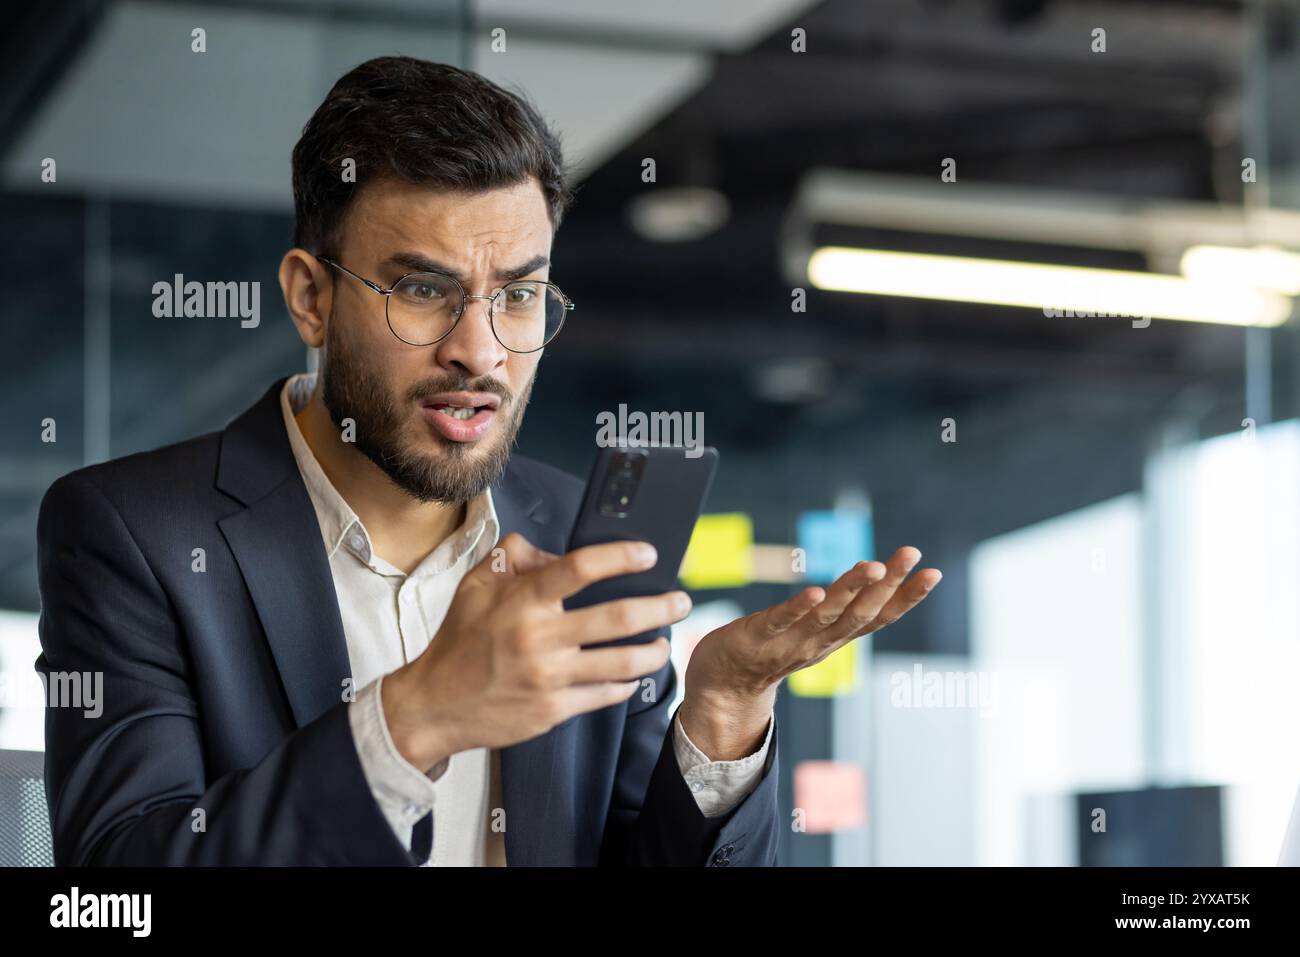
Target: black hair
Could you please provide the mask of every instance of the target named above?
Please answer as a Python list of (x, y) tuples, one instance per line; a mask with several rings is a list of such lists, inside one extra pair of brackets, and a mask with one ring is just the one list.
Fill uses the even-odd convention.
[[(480, 75), (448, 65), (402, 56), (388, 56), (365, 61), (338, 80), (306, 125), (291, 157), (296, 223), (293, 243), (316, 254), (334, 253), (340, 227), (360, 185), (387, 178), (449, 190), (473, 192), (518, 185), (536, 176), (544, 195), (554, 231), (574, 197), (564, 169), (559, 139), (524, 96), (508, 92)], [(355, 182), (344, 179), (344, 160), (355, 161)]]

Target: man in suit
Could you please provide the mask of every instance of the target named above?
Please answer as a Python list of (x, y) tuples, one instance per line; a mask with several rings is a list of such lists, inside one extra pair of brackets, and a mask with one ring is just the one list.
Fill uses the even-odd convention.
[[(320, 372), (283, 378), (223, 431), (76, 471), (47, 491), (38, 523), (42, 675), (103, 673), (102, 714), (48, 707), (46, 783), (59, 864), (772, 865), (779, 831), (774, 701), (780, 679), (904, 614), (939, 580), (933, 568), (908, 577), (920, 553), (904, 547), (887, 562), (861, 562), (826, 589), (815, 588), (710, 633), (691, 656), (683, 705), (670, 716), (677, 678), (668, 656), (669, 626), (690, 611), (681, 591), (566, 611), (562, 601), (592, 582), (652, 566), (654, 549), (628, 541), (562, 553), (583, 489), (578, 479), (511, 453), (544, 348), (555, 338), (572, 304), (549, 279), (552, 240), (570, 198), (555, 137), (529, 104), (472, 73), (408, 58), (378, 58), (344, 75), (309, 122), (292, 156), (297, 235), (279, 270), (286, 307), (304, 342), (321, 350)], [(643, 633), (651, 642), (600, 647), (607, 640)]]

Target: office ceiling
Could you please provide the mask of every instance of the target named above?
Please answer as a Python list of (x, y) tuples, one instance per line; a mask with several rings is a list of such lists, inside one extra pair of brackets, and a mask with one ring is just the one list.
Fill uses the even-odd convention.
[[(989, 452), (1038, 430), (1086, 425), (1119, 441), (1188, 408), (1202, 430), (1234, 429), (1242, 416), (1244, 334), (1238, 329), (1159, 321), (1140, 331), (1118, 321), (1051, 321), (1029, 311), (810, 292), (807, 313), (790, 312), (791, 289), (780, 268), (781, 232), (796, 183), (812, 167), (842, 167), (936, 178), (943, 157), (957, 158), (959, 178), (1134, 196), (1241, 202), (1239, 164), (1252, 116), (1242, 105), (1251, 51), (1245, 4), (1210, 0), (731, 0), (727, 3), (479, 0), (469, 39), (456, 31), (463, 11), (453, 0), (313, 3), (303, 0), (230, 0), (202, 4), (86, 1), (12, 11), (0, 49), (0, 119), (12, 133), (0, 161), (6, 188), (32, 200), (40, 157), (56, 154), (66, 201), (104, 194), (139, 205), (113, 225), (147, 237), (165, 234), (171, 205), (222, 210), (209, 235), (176, 237), (185, 249), (220, 239), (233, 250), (259, 249), (289, 209), (288, 154), (297, 131), (344, 63), (387, 51), (462, 59), (493, 78), (525, 89), (560, 129), (586, 176), (557, 243), (555, 277), (580, 305), (558, 348), (548, 352), (537, 424), (560, 427), (570, 406), (646, 401), (654, 408), (708, 408), (711, 436), (760, 452), (817, 440), (867, 422), (898, 449), (917, 424), (984, 409)], [(32, 501), (52, 476), (26, 459), (0, 460), (1, 605), (31, 606)], [(732, 215), (718, 232), (685, 244), (650, 242), (633, 231), (628, 209), (651, 189), (702, 185), (726, 196)], [(120, 392), (113, 420), (129, 423), (133, 449), (170, 442), (198, 387), (165, 416), (149, 390)], [(259, 355), (213, 368), (201, 381), (204, 411), (242, 405), (249, 385), (239, 370), (263, 370), (285, 357)], [(69, 353), (11, 370), (16, 402), (41, 378), (76, 374), (81, 357)], [(145, 370), (174, 360), (145, 338), (121, 354)], [(201, 22), (209, 31), (209, 69), (194, 70), (185, 38)], [(51, 306), (51, 291), (13, 290), (8, 308), (26, 315)], [(1279, 350), (1295, 350), (1293, 329), (1276, 332), (1277, 389), (1295, 388)], [(165, 263), (125, 261), (123, 276), (166, 276)], [(489, 30), (505, 27), (512, 55), (491, 53)], [(806, 30), (807, 53), (790, 51), (790, 30)], [(24, 226), (35, 237), (63, 227), (52, 219)], [(642, 183), (642, 161), (656, 159), (658, 183)], [(1091, 52), (1092, 30), (1106, 29), (1107, 53)], [(83, 293), (70, 285), (59, 294), (75, 312)], [(239, 226), (244, 211), (262, 215), (258, 226)], [(36, 269), (19, 248), (15, 270)]]
[[(634, 340), (648, 355), (707, 364), (719, 378), (734, 366), (738, 389), (754, 364), (808, 354), (830, 360), (840, 385), (904, 409), (971, 401), (1051, 384), (1096, 396), (1103, 389), (1156, 402), (1193, 383), (1238, 398), (1244, 349), (1241, 329), (1157, 321), (1145, 330), (1106, 320), (1055, 321), (1021, 310), (811, 292), (807, 315), (790, 315), (790, 289), (779, 270), (780, 232), (795, 185), (808, 169), (823, 166), (890, 172), (937, 179), (943, 157), (956, 158), (959, 182), (972, 180), (1130, 196), (1231, 202), (1242, 201), (1243, 69), (1249, 41), (1240, 4), (1192, 2), (993, 2), (989, 0), (829, 0), (791, 19), (745, 52), (718, 55), (709, 83), (603, 164), (585, 184), (561, 238), (558, 269), (594, 326), (583, 345), (595, 353)], [(708, 186), (725, 194), (735, 214), (723, 230), (695, 242), (668, 245), (639, 238), (626, 221), (629, 204), (648, 190), (671, 185)], [(652, 188), (638, 178), (643, 157), (655, 157), (660, 181)], [(807, 54), (791, 53), (789, 31), (795, 25), (807, 30)], [(1106, 29), (1107, 52), (1091, 52), (1092, 30)], [(1142, 262), (1113, 256), (1096, 264), (1143, 268)], [(656, 329), (674, 331), (649, 347)]]

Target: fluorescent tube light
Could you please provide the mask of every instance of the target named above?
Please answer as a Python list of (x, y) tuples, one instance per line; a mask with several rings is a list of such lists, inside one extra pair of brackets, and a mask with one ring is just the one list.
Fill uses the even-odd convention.
[(1192, 280), (1242, 284), (1258, 289), (1276, 292), (1291, 296), (1300, 295), (1300, 254), (1268, 246), (1242, 247), (1195, 245), (1186, 250), (1181, 258), (1180, 270), (1185, 277)]
[(1276, 326), (1286, 321), (1292, 310), (1291, 300), (1276, 293), (1250, 288), (1239, 281), (1194, 281), (1181, 276), (1022, 262), (830, 246), (814, 250), (807, 264), (808, 279), (817, 289), (1057, 310), (1086, 315), (1159, 318), (1248, 326)]

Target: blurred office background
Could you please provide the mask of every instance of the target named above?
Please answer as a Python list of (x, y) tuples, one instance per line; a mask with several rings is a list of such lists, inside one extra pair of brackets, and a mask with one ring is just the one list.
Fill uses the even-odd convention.
[[(0, 748), (41, 750), (34, 529), (41, 494), (61, 473), (219, 428), (307, 357), (281, 306), (275, 271), (292, 231), (289, 153), (305, 121), (338, 75), (370, 56), (400, 52), (460, 64), (525, 91), (560, 130), (583, 185), (557, 240), (552, 276), (579, 306), (541, 366), (521, 449), (585, 475), (599, 411), (697, 411), (722, 460), (689, 580), (698, 606), (674, 654), (716, 623), (777, 601), (840, 564), (914, 543), (945, 578), (921, 609), (784, 688), (778, 707), (783, 807), (791, 816), (780, 859), (790, 865), (1274, 864), (1300, 777), (1300, 545), (1300, 347), (1290, 309), (1300, 286), (1300, 130), (1293, 105), (1300, 74), (1300, 6), (1235, 0), (547, 0), (232, 0), (201, 3), (83, 0), (9, 9), (0, 43), (0, 278), (0, 404)], [(261, 321), (154, 319), (151, 287), (180, 273), (188, 279), (261, 282)], [(1038, 280), (1033, 263), (1106, 271), (1056, 274), (1064, 302), (1016, 299)], [(1153, 320), (1047, 315), (1043, 307), (1144, 315)], [(965, 272), (915, 255), (990, 260)], [(1132, 273), (1170, 276), (1153, 296)], [(205, 30), (206, 53), (191, 52), (193, 29)], [(1130, 293), (1102, 294), (1119, 273)]]

